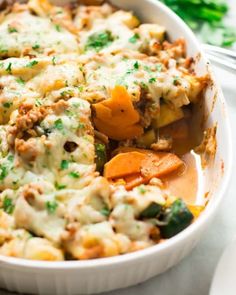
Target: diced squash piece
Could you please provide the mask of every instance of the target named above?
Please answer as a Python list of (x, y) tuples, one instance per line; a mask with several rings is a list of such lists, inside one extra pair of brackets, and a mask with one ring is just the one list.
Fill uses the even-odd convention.
[(98, 130), (106, 135), (110, 138), (115, 140), (119, 140), (132, 139), (139, 136), (143, 133), (143, 128), (138, 123), (140, 119), (139, 113), (135, 110), (130, 97), (125, 87), (121, 86), (116, 86), (112, 91), (111, 98), (98, 103), (93, 105), (95, 111), (94, 124)]
[(177, 108), (172, 105), (166, 104), (162, 104), (160, 108), (160, 114), (157, 118), (153, 123), (154, 127), (159, 128), (166, 126), (174, 122), (183, 118), (184, 117), (184, 113), (182, 109), (181, 108)]
[(137, 140), (137, 145), (140, 147), (149, 148), (153, 142), (154, 143), (156, 140), (156, 135), (154, 130), (152, 129), (146, 132), (140, 137)]
[(162, 41), (164, 40), (165, 32), (166, 31), (164, 27), (157, 24), (141, 24), (139, 28), (141, 37), (146, 38), (154, 38), (161, 42)]
[(189, 210), (190, 210), (194, 217), (195, 218), (199, 217), (200, 213), (201, 214), (205, 207), (204, 206), (194, 205), (190, 205), (188, 204), (187, 206)]
[(129, 28), (132, 29), (133, 29), (138, 26), (139, 26), (140, 22), (139, 19), (130, 12), (129, 12), (118, 10), (117, 12), (113, 13), (114, 14), (110, 17), (118, 20), (118, 19)]
[(132, 151), (134, 152), (127, 153), (123, 153), (119, 154), (113, 158), (107, 163), (105, 164), (104, 171), (104, 177), (108, 178), (109, 179), (120, 178), (131, 174), (135, 174), (140, 172), (141, 168), (141, 164), (144, 159), (145, 159), (145, 155), (142, 153), (138, 153), (140, 152)]
[(111, 93), (111, 98), (95, 104), (93, 106), (95, 110), (96, 114), (96, 118), (100, 120), (108, 123), (113, 126), (118, 127), (127, 126), (132, 125), (138, 123), (140, 119), (138, 111), (135, 110), (130, 97), (125, 87), (121, 86), (116, 86)]
[(106, 135), (110, 138), (114, 140), (119, 140), (132, 139), (141, 135), (142, 135), (143, 131), (143, 128), (139, 125), (137, 124), (120, 128), (120, 126), (115, 127), (109, 124), (97, 119), (94, 119), (94, 121), (95, 125), (98, 130)]
[(127, 189), (130, 189), (140, 184), (149, 182), (151, 178), (158, 177), (156, 178), (161, 178), (176, 171), (184, 165), (184, 162), (175, 155), (171, 153), (155, 152), (149, 150), (133, 148), (124, 147), (116, 150), (120, 150), (116, 156), (115, 156), (105, 165), (104, 176), (111, 179), (122, 178), (125, 180)]
[(141, 174), (143, 176), (146, 178), (150, 179), (154, 177), (160, 178), (177, 170), (183, 165), (183, 161), (180, 159), (175, 155), (171, 153), (163, 153), (159, 152), (157, 153), (153, 153), (147, 154), (146, 158), (145, 159), (142, 163)]

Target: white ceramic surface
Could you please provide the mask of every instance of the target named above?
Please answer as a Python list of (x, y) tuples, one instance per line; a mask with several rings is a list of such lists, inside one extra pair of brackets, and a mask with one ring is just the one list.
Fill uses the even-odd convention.
[(235, 280), (236, 268), (236, 240), (234, 240), (226, 249), (223, 254), (218, 264), (213, 280), (210, 292), (210, 295), (220, 295), (224, 294), (231, 295), (235, 295), (236, 293), (236, 284)]
[[(205, 191), (211, 190), (212, 197), (206, 209), (198, 220), (192, 225), (178, 235), (164, 243), (141, 251), (117, 257), (85, 261), (53, 262), (38, 262), (6, 257), (0, 257), (0, 286), (6, 289), (23, 293), (46, 294), (75, 294), (84, 293), (89, 294), (121, 288), (136, 284), (163, 272), (177, 263), (190, 252), (199, 240), (203, 232), (212, 220), (223, 197), (229, 178), (231, 168), (232, 158), (228, 119), (221, 91), (216, 85), (206, 93), (206, 114), (209, 114), (207, 123), (210, 127), (213, 123), (218, 123), (217, 135), (218, 145), (216, 158), (214, 163), (210, 168), (205, 171)], [(192, 33), (181, 20), (177, 17), (167, 8), (155, 0), (145, 0), (141, 1), (131, 0), (114, 0), (113, 3), (123, 8), (134, 10), (142, 20), (152, 22), (157, 22), (165, 26), (171, 39), (175, 39), (179, 37), (183, 37), (187, 40), (188, 48), (188, 53), (195, 56), (201, 51), (198, 43)], [(204, 74), (207, 70), (207, 66), (204, 58), (202, 56), (196, 66), (197, 74)], [(222, 163), (224, 163), (224, 173), (222, 173)], [(213, 102), (216, 96), (216, 103)]]

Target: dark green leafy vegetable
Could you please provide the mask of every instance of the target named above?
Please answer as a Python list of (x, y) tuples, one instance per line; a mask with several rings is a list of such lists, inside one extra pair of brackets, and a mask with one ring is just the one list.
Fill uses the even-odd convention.
[(86, 50), (91, 49), (93, 49), (97, 51), (103, 50), (102, 49), (110, 44), (114, 39), (110, 31), (104, 31), (100, 33), (95, 33), (93, 34), (88, 37), (87, 43), (85, 47)]
[(103, 170), (103, 168), (107, 160), (106, 149), (105, 145), (100, 143), (95, 143), (96, 162), (96, 167), (97, 171), (102, 172)]
[(152, 202), (140, 215), (141, 218), (154, 218), (158, 216), (161, 212), (162, 206), (159, 204)]
[(161, 234), (163, 238), (170, 238), (177, 234), (189, 226), (194, 217), (183, 201), (179, 199), (172, 204), (170, 208), (167, 208), (163, 215), (162, 221), (164, 225), (160, 226), (160, 228)]
[(203, 41), (212, 44), (220, 46), (231, 46), (236, 40), (236, 30), (228, 26), (224, 25), (223, 20), (229, 9), (229, 8), (225, 0), (161, 0), (177, 14), (195, 31), (199, 30)]

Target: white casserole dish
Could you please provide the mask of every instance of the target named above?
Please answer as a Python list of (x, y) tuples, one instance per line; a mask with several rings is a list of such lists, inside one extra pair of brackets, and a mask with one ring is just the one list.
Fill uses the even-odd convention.
[[(229, 179), (232, 160), (232, 151), (228, 118), (222, 93), (218, 85), (214, 82), (212, 87), (207, 91), (205, 107), (206, 126), (212, 126), (217, 123), (217, 151), (214, 163), (204, 171), (204, 192), (210, 192), (211, 198), (209, 204), (198, 220), (182, 232), (164, 243), (133, 253), (115, 257), (84, 261), (48, 262), (33, 261), (0, 256), (0, 287), (22, 293), (45, 294), (86, 294), (97, 293), (127, 287), (144, 281), (165, 271), (176, 264), (190, 252), (200, 239), (204, 231), (213, 219), (224, 196)], [(166, 27), (169, 38), (173, 40), (183, 36), (186, 40), (189, 55), (197, 57), (196, 72), (201, 75), (209, 71), (208, 64), (202, 55), (200, 46), (192, 33), (188, 28), (178, 17), (162, 4), (155, 0), (111, 0), (112, 4), (125, 9), (132, 10), (145, 22), (158, 23)]]

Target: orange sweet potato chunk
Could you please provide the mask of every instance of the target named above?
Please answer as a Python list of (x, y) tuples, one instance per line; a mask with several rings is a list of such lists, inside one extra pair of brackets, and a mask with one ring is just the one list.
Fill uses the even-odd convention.
[(104, 177), (108, 178), (109, 179), (120, 178), (124, 177), (128, 175), (135, 174), (139, 173), (141, 169), (141, 164), (144, 159), (145, 159), (145, 155), (143, 153), (139, 153), (139, 152), (134, 151), (132, 152), (119, 154), (106, 163), (104, 169)]
[(179, 171), (179, 168), (183, 167), (184, 162), (174, 154), (171, 153), (155, 152), (149, 150), (134, 148), (122, 147), (116, 150), (119, 153), (111, 159), (105, 166), (104, 177), (112, 179), (123, 178), (126, 183), (126, 189), (130, 189), (140, 184), (144, 183), (148, 183), (150, 179), (154, 177), (161, 178), (171, 173)]
[(123, 86), (116, 86), (112, 91), (111, 98), (95, 104), (93, 106), (95, 113), (94, 123), (97, 129), (101, 132), (105, 134), (110, 138), (116, 140), (120, 140), (131, 139), (141, 135), (143, 132), (143, 128), (137, 123), (141, 120), (138, 111), (134, 107), (131, 99), (125, 87)]

